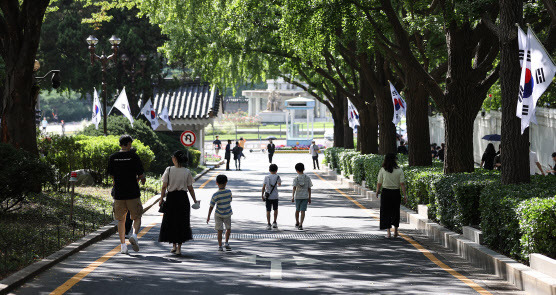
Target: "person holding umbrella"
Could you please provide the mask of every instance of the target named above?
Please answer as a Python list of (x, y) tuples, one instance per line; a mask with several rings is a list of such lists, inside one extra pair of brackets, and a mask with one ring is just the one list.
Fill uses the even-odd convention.
[(489, 143), (482, 157), (480, 167), (485, 169), (492, 170), (494, 169), (494, 161), (496, 156), (496, 152), (493, 144)]
[(271, 137), (269, 137), (269, 144), (267, 145), (267, 149), (268, 153), (269, 163), (272, 164), (272, 161), (275, 150), (275, 144), (273, 142), (273, 138)]

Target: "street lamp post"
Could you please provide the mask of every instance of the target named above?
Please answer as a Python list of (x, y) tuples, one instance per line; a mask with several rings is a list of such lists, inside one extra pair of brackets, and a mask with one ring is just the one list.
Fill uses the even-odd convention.
[(91, 65), (94, 65), (95, 60), (99, 60), (101, 64), (102, 74), (102, 81), (103, 103), (103, 111), (104, 135), (107, 136), (107, 100), (106, 77), (106, 70), (109, 61), (116, 58), (119, 44), (121, 43), (121, 39), (114, 35), (108, 40), (112, 44), (113, 54), (105, 57), (104, 51), (100, 57), (95, 52), (95, 46), (98, 42), (98, 39), (91, 35), (86, 39), (89, 46)]
[(130, 89), (131, 99), (130, 103), (132, 114), (133, 116), (137, 115), (138, 108), (135, 88), (136, 88), (135, 84), (135, 80), (138, 75), (143, 75), (144, 73), (145, 63), (148, 57), (143, 54), (140, 55), (138, 59), (140, 63), (140, 68), (136, 70), (136, 61), (124, 54), (122, 54), (120, 58), (122, 61), (123, 69), (127, 76), (131, 78), (131, 85)]

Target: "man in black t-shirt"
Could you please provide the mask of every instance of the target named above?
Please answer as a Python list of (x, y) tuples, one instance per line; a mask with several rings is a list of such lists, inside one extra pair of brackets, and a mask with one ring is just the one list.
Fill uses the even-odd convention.
[(219, 136), (216, 136), (216, 138), (213, 142), (213, 147), (215, 151), (215, 154), (218, 155), (219, 155), (219, 151), (221, 150), (221, 141), (219, 140)]
[(107, 171), (109, 175), (113, 178), (114, 186), (113, 190), (114, 206), (114, 214), (115, 218), (118, 222), (118, 229), (121, 245), (121, 253), (127, 254), (128, 252), (125, 242), (125, 225), (126, 215), (129, 210), (130, 216), (133, 221), (133, 234), (128, 237), (134, 251), (139, 251), (137, 234), (140, 228), (143, 209), (140, 197), (140, 192), (138, 182), (139, 179), (144, 185), (145, 179), (143, 166), (139, 157), (135, 152), (131, 150), (133, 139), (128, 135), (122, 135), (119, 139), (121, 150), (115, 153), (110, 156)]
[(268, 155), (269, 159), (269, 163), (272, 164), (273, 154), (274, 156), (275, 150), (275, 145), (272, 140), (273, 139), (269, 139), (269, 144), (267, 146)]

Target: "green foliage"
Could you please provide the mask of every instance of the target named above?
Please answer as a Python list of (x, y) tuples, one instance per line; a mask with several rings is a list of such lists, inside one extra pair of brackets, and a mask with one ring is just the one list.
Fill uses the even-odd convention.
[(365, 157), (362, 155), (357, 155), (351, 158), (351, 165), (353, 173), (353, 179), (357, 184), (361, 185), (363, 180), (365, 180), (365, 171), (364, 167)]
[(519, 220), (519, 224), (522, 235), (520, 242), (522, 248), (521, 259), (527, 260), (529, 253), (540, 253), (556, 259), (556, 196), (551, 198), (534, 198), (521, 202), (517, 209), (517, 213)]
[[(522, 221), (526, 236), (524, 239), (523, 235), (524, 233), (520, 227), (520, 217), (518, 210), (523, 202), (535, 198), (545, 199), (555, 196), (556, 178), (552, 177), (538, 176), (532, 176), (530, 184), (521, 184), (503, 185), (499, 183), (493, 183), (487, 186), (482, 190), (480, 198), (481, 228), (484, 234), (484, 242), (493, 249), (515, 258), (527, 259), (528, 250), (539, 245), (534, 243), (539, 243), (537, 235), (530, 233), (531, 227), (546, 231), (537, 224), (533, 224), (536, 218), (543, 218), (539, 214), (543, 215), (546, 213), (532, 213), (528, 208), (530, 203), (526, 203), (522, 208), (523, 216), (526, 220)], [(546, 225), (554, 232), (553, 222)], [(555, 236), (545, 236), (542, 238), (554, 237)]]
[(45, 183), (52, 182), (53, 178), (53, 173), (49, 166), (42, 163), (39, 158), (25, 151), (18, 149), (8, 144), (0, 143), (0, 212), (5, 211), (10, 211), (19, 209), (22, 202), (32, 193), (40, 192), (41, 188)]
[(332, 169), (336, 169), (340, 168), (340, 163), (339, 154), (344, 151), (344, 148), (332, 147), (331, 148), (327, 148), (324, 152), (327, 163), (331, 163)]
[(188, 152), (189, 158), (190, 168), (195, 168), (199, 167), (201, 157), (201, 153), (199, 150), (193, 149), (192, 148), (187, 150)]
[(378, 174), (384, 160), (384, 156), (380, 155), (371, 154), (367, 155), (363, 155), (364, 159), (364, 166), (366, 186), (370, 189), (376, 191), (376, 187)]
[(344, 176), (348, 177), (353, 174), (352, 173), (352, 166), (351, 159), (356, 156), (360, 153), (352, 149), (345, 149), (345, 150), (341, 152), (338, 154), (339, 160), (339, 167), (341, 171)]
[(429, 185), (432, 181), (433, 178), (438, 177), (443, 174), (443, 170), (441, 166), (423, 167), (414, 166), (412, 167), (404, 167), (404, 177), (405, 177), (408, 200), (407, 206), (412, 209), (416, 210), (418, 204), (430, 204)]
[(40, 97), (40, 106), (43, 116), (46, 117), (49, 122), (53, 122), (53, 117), (52, 113), (58, 114), (58, 120), (64, 120), (65, 122), (72, 121), (80, 121), (84, 119), (89, 119), (91, 115), (92, 100), (79, 100), (81, 94), (69, 91), (59, 93), (52, 91), (50, 92), (42, 91)]
[[(67, 177), (71, 171), (82, 169), (83, 167), (84, 156), (83, 152), (82, 145), (78, 143), (74, 137), (68, 137), (57, 135), (50, 136), (52, 137), (38, 138), (37, 140), (39, 152), (44, 163), (51, 167), (54, 172), (55, 180), (52, 184), (52, 189), (57, 190), (68, 185), (68, 179)], [(97, 178), (100, 182), (100, 178), (97, 175)]]

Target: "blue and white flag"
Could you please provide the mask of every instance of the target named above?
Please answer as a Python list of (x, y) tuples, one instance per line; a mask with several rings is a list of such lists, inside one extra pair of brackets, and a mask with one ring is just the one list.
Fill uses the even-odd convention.
[(102, 114), (100, 101), (95, 87), (94, 89), (94, 97), (92, 111), (92, 122), (95, 126), (97, 130), (99, 125), (99, 124), (101, 120), (101, 114)]
[(153, 107), (151, 100), (149, 99), (145, 104), (141, 110), (141, 114), (143, 114), (147, 119), (150, 123), (153, 130), (157, 129), (159, 125), (158, 119), (156, 111)]
[(347, 99), (348, 105), (348, 119), (349, 127), (355, 130), (356, 132), (358, 126), (360, 125), (359, 120), (359, 115), (357, 110), (354, 105), (353, 105), (349, 99)]
[(399, 122), (401, 121), (402, 116), (406, 117), (406, 103), (405, 101), (397, 91), (390, 81), (389, 81), (391, 93), (394, 109), (393, 121), (392, 121), (395, 125)]
[(165, 106), (162, 111), (159, 115), (159, 116), (162, 120), (166, 122), (167, 128), (171, 131), (173, 131), (171, 122), (169, 118), (168, 112), (168, 108)]
[(132, 126), (134, 121), (132, 116), (131, 113), (129, 102), (125, 91), (125, 87), (124, 87), (121, 92), (116, 101), (113, 107), (117, 108), (130, 122)]
[(521, 118), (521, 135), (532, 122), (536, 124), (536, 118), (535, 113), (538, 100), (549, 86), (555, 76), (556, 68), (550, 57), (532, 30), (528, 28), (527, 36), (518, 26), (518, 33), (519, 53), (522, 66), (522, 70), (520, 78), (520, 85), (518, 101), (516, 112), (517, 117)]

